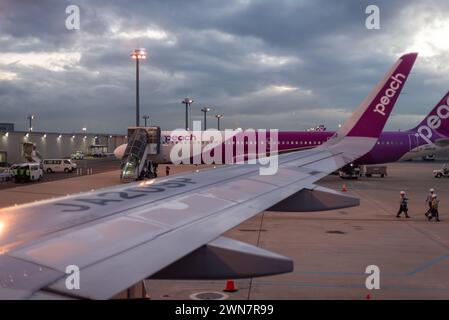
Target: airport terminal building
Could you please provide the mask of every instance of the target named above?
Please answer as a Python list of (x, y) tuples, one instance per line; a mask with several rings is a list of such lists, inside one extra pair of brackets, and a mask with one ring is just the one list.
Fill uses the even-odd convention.
[(80, 151), (87, 155), (92, 154), (100, 149), (102, 153), (112, 153), (116, 147), (126, 142), (126, 135), (106, 134), (82, 133), (33, 132), (21, 131), (14, 131), (14, 127), (3, 124), (0, 128), (0, 167), (8, 163), (16, 163), (23, 162), (22, 151), (22, 142), (31, 142), (35, 144), (37, 150), (43, 158), (67, 158), (75, 152)]

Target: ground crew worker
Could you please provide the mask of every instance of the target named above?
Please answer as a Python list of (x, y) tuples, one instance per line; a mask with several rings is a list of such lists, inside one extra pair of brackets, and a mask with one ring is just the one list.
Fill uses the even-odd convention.
[(18, 171), (19, 181), (24, 181), (25, 179), (25, 169), (23, 167), (19, 167)]
[(400, 194), (400, 207), (396, 217), (399, 218), (402, 212), (404, 212), (406, 218), (410, 218), (408, 214), (408, 199), (406, 195), (405, 191), (401, 191)]
[(30, 168), (28, 165), (25, 170), (25, 177), (26, 181), (31, 181), (31, 173)]
[(166, 175), (167, 176), (169, 176), (170, 172), (170, 167), (168, 166), (167, 165), (165, 169)]
[(154, 164), (154, 178), (157, 178), (158, 176), (158, 164)]
[(432, 198), (435, 193), (435, 191), (432, 187), (429, 191), (429, 192), (426, 199), (426, 204), (428, 207), (428, 209), (425, 215), (428, 219), (430, 214), (431, 216), (432, 206)]
[(18, 170), (16, 166), (12, 171), (13, 177), (15, 182), (18, 182), (19, 180), (18, 174)]
[(151, 178), (156, 178), (157, 176), (157, 164), (155, 164), (151, 161), (149, 161), (148, 164), (146, 171), (146, 177)]
[(439, 222), (439, 214), (438, 210), (439, 202), (438, 198), (436, 194), (433, 194), (432, 198), (431, 207), (431, 214), (428, 219), (429, 221), (434, 217), (435, 217), (437, 222)]
[(139, 180), (143, 180), (144, 178), (148, 177), (148, 171), (146, 166), (143, 166), (142, 171), (140, 174), (139, 179)]

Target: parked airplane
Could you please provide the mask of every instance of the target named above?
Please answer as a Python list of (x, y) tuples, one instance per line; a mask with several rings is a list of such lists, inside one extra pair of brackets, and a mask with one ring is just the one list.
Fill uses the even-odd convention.
[[(382, 133), (376, 145), (372, 150), (362, 157), (356, 160), (355, 164), (363, 165), (368, 164), (377, 164), (393, 162), (400, 160), (408, 160), (440, 152), (449, 148), (449, 92), (447, 92), (439, 102), (423, 120), (419, 125), (412, 129), (405, 131), (387, 131)], [(331, 131), (282, 131), (278, 133), (277, 150), (282, 153), (313, 148), (322, 144), (332, 137), (336, 133)], [(174, 131), (161, 131), (161, 150), (159, 154), (147, 157), (153, 162), (158, 164), (171, 163), (170, 155), (173, 147), (179, 143), (195, 143), (190, 132), (181, 136)], [(127, 143), (117, 147), (114, 153), (117, 158), (122, 159), (127, 146)], [(248, 146), (256, 142), (250, 139), (258, 139), (257, 133), (253, 138), (248, 137), (246, 141), (245, 152), (248, 152)], [(228, 163), (223, 153), (222, 163)], [(230, 141), (232, 144), (236, 141)]]
[[(413, 53), (402, 56), (361, 104), (332, 139), (313, 149), (279, 155), (279, 168), (275, 175), (261, 176), (257, 165), (233, 165), (144, 182), (136, 182), (34, 203), (0, 209), (0, 299), (49, 299), (80, 298), (103, 299), (110, 298), (145, 278), (172, 279), (222, 279), (245, 278), (290, 272), (294, 269), (292, 259), (220, 235), (264, 210), (301, 211), (334, 209), (357, 205), (359, 200), (313, 184), (328, 174), (367, 153), (374, 147), (418, 54)], [(386, 104), (384, 97), (399, 74), (404, 78), (397, 86), (397, 90)]]
[[(356, 160), (355, 163), (360, 165), (377, 164), (393, 162), (400, 160), (408, 160), (425, 156), (429, 154), (433, 154), (449, 149), (449, 92), (447, 92), (439, 102), (423, 120), (419, 125), (412, 129), (404, 131), (386, 131), (381, 134), (376, 145), (372, 150), (362, 157)], [(323, 143), (335, 134), (335, 132), (293, 132), (279, 132), (280, 150), (291, 150), (312, 148)]]

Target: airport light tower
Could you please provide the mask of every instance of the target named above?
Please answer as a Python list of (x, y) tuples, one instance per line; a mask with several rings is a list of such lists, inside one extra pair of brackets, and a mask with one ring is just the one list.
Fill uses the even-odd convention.
[(141, 117), (144, 119), (145, 127), (147, 127), (147, 121), (150, 117), (150, 116), (146, 114)]
[(208, 112), (212, 109), (209, 107), (205, 107), (200, 110), (204, 113), (204, 131), (208, 130), (207, 129), (206, 120), (206, 116), (207, 112)]
[(29, 115), (27, 118), (29, 121), (29, 132), (32, 132), (33, 130), (32, 124), (32, 120), (36, 119), (35, 118), (35, 115), (33, 114)]
[(218, 123), (217, 127), (219, 131), (220, 129), (220, 119), (224, 116), (221, 114), (216, 114), (215, 116), (217, 119)]
[(194, 101), (194, 100), (190, 98), (186, 98), (180, 103), (185, 104), (185, 129), (188, 130), (188, 108)]
[(138, 50), (134, 50), (131, 54), (131, 58), (135, 60), (136, 62), (136, 127), (140, 126), (140, 122), (139, 97), (139, 61), (143, 59), (146, 59), (146, 53), (145, 49), (136, 49)]

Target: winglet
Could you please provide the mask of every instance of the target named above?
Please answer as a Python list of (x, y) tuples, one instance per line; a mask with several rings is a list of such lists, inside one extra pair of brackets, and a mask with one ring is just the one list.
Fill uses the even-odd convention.
[(358, 108), (337, 132), (336, 136), (340, 138), (345, 136), (368, 137), (377, 138), (382, 131), (400, 93), (405, 83), (417, 57), (418, 53), (409, 53), (400, 57), (394, 65), (385, 75), (362, 102)]

